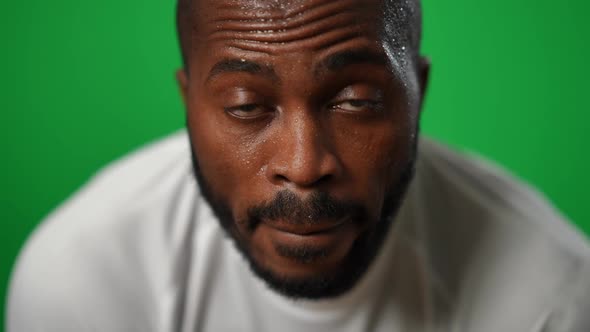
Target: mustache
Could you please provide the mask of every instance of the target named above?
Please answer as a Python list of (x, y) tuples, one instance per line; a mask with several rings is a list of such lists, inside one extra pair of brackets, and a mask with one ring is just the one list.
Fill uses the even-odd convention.
[(277, 193), (272, 201), (256, 206), (249, 208), (247, 212), (247, 226), (252, 231), (260, 222), (265, 221), (281, 220), (294, 225), (312, 225), (318, 223), (326, 219), (339, 219), (350, 216), (352, 220), (363, 220), (367, 215), (367, 210), (363, 205), (357, 202), (340, 200), (334, 198), (325, 192), (315, 192), (311, 194), (304, 200), (291, 191), (287, 190), (282, 190)]

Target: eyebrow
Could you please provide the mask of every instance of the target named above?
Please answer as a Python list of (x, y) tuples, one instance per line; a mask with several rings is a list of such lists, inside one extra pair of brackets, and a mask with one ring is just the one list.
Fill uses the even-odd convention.
[[(318, 76), (325, 71), (337, 71), (347, 66), (361, 64), (373, 64), (385, 66), (389, 66), (387, 59), (383, 54), (367, 49), (357, 49), (355, 50), (346, 50), (329, 56), (318, 64), (314, 69), (314, 75)], [(280, 82), (280, 79), (274, 70), (271, 65), (263, 65), (250, 60), (240, 59), (233, 59), (224, 59), (216, 63), (211, 69), (206, 79), (208, 81), (221, 74), (226, 73), (230, 73), (243, 72), (257, 75), (261, 74), (268, 77), (276, 82)]]
[(214, 77), (224, 73), (230, 73), (243, 72), (253, 74), (261, 74), (270, 78), (274, 81), (278, 81), (280, 80), (278, 76), (272, 67), (268, 65), (264, 65), (257, 63), (253, 61), (242, 59), (223, 59), (215, 64), (211, 69), (205, 81), (209, 81)]
[(358, 49), (354, 50), (347, 50), (330, 55), (316, 66), (314, 73), (317, 76), (325, 71), (337, 71), (347, 66), (361, 64), (369, 64), (385, 66), (389, 66), (389, 63), (385, 55), (369, 49)]

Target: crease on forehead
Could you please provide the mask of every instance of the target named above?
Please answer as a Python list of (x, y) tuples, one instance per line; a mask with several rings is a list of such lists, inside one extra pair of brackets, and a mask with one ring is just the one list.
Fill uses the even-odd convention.
[(296, 15), (304, 11), (322, 4), (313, 3), (303, 0), (292, 0), (288, 1), (280, 0), (252, 0), (246, 1), (234, 0), (222, 3), (216, 1), (215, 5), (217, 10), (243, 11), (259, 13), (263, 16), (267, 15), (270, 13), (277, 18), (288, 18)]
[(345, 0), (341, 1), (333, 1), (301, 7), (297, 11), (281, 12), (258, 10), (234, 8), (217, 9), (217, 17), (210, 21), (210, 24), (217, 25), (221, 24), (239, 29), (241, 25), (246, 24), (250, 27), (256, 29), (263, 29), (269, 27), (279, 27), (282, 29), (291, 29), (303, 26), (308, 23), (328, 18), (328, 17), (345, 13), (353, 13), (358, 16), (366, 13), (370, 11), (370, 6), (364, 5), (358, 1), (352, 0)]
[[(224, 29), (239, 28), (240, 23), (248, 23), (248, 30), (256, 33), (260, 36), (270, 32), (285, 32), (303, 24), (306, 20), (302, 18), (325, 15), (329, 12), (330, 6), (371, 6), (379, 9), (376, 20), (378, 24), (384, 39), (392, 44), (392, 48), (397, 49), (405, 46), (417, 56), (421, 32), (420, 0), (334, 0), (328, 1), (314, 0), (187, 0), (178, 0), (177, 21), (182, 49), (184, 58), (195, 46), (203, 43), (203, 38), (206, 34), (205, 30), (215, 27)], [(270, 26), (269, 22), (282, 25)], [(258, 40), (269, 44), (269, 40)]]
[(343, 1), (317, 2), (305, 2), (298, 6), (290, 7), (290, 11), (282, 10), (277, 13), (274, 9), (266, 10), (260, 10), (244, 9), (240, 6), (222, 6), (216, 11), (216, 15), (204, 25), (209, 28), (204, 33), (209, 40), (229, 40), (259, 43), (283, 45), (320, 37), (327, 41), (342, 40), (369, 33), (374, 29), (374, 20), (378, 18), (377, 8), (359, 5), (359, 1), (349, 0)]
[(378, 22), (381, 18), (380, 0), (304, 1), (269, 1), (234, 1), (229, 3), (219, 3), (213, 8), (214, 14), (207, 17), (201, 27), (202, 36), (206, 42), (223, 42), (228, 46), (234, 47), (243, 50), (270, 54), (294, 50), (298, 48), (309, 48), (316, 51), (328, 48), (336, 44), (342, 44), (353, 40), (366, 42), (371, 41), (378, 44), (381, 35), (382, 25)]
[(393, 74), (403, 80), (411, 90), (417, 89), (417, 79), (412, 66), (412, 38), (410, 24), (416, 9), (416, 0), (342, 0), (338, 1), (306, 0), (249, 0), (217, 1), (213, 0), (206, 5), (214, 14), (203, 18), (203, 36), (210, 41), (222, 41), (228, 48), (243, 52), (251, 52), (261, 54), (275, 54), (295, 50), (301, 47), (311, 47), (315, 52), (346, 44), (361, 46), (366, 45), (370, 38), (366, 38), (368, 33), (373, 35), (373, 43), (382, 49), (389, 60)]
[(406, 44), (410, 46), (420, 40), (420, 26), (414, 27), (416, 17), (420, 21), (419, 0), (265, 0), (232, 0), (228, 1), (210, 0), (191, 0), (199, 2), (201, 8), (193, 14), (211, 10), (215, 14), (199, 18), (208, 22), (199, 28), (215, 26), (221, 28), (233, 28), (240, 29), (240, 24), (247, 24), (251, 30), (261, 32), (292, 29), (330, 15), (336, 15), (353, 11), (357, 14), (366, 13), (372, 9), (374, 18), (373, 23), (392, 37), (395, 46)]

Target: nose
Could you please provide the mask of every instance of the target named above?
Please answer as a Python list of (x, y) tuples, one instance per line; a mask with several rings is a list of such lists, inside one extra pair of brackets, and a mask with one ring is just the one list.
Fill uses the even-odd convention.
[(329, 132), (322, 129), (320, 116), (302, 111), (282, 120), (277, 132), (276, 144), (273, 148), (273, 152), (267, 168), (267, 176), (272, 183), (276, 185), (293, 187), (291, 189), (309, 189), (327, 185), (337, 179), (341, 174), (343, 168), (337, 154), (333, 151)]

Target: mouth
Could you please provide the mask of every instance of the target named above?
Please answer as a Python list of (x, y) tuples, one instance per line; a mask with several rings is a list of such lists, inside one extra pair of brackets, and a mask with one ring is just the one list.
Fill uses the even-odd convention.
[[(281, 248), (290, 251), (298, 252), (303, 248), (308, 251), (312, 249), (325, 252), (332, 252), (337, 248), (343, 246), (347, 247), (353, 242), (356, 237), (357, 230), (354, 226), (351, 218), (347, 217), (334, 221), (328, 220), (315, 222), (312, 224), (294, 224), (281, 221), (271, 222), (262, 222), (261, 229), (262, 233), (266, 234), (270, 240), (274, 249)], [(284, 252), (286, 250), (278, 250)]]
[(316, 236), (328, 234), (338, 231), (338, 229), (350, 222), (350, 218), (346, 217), (339, 220), (332, 222), (328, 221), (319, 223), (309, 224), (297, 224), (287, 223), (282, 221), (274, 222), (264, 222), (267, 226), (277, 231), (298, 236)]
[(360, 231), (349, 215), (348, 216), (340, 219), (316, 220), (311, 223), (294, 223), (281, 220), (264, 220), (254, 233), (253, 241), (256, 246), (260, 261), (264, 261), (267, 266), (280, 275), (295, 277), (310, 276), (337, 270), (347, 256)]

